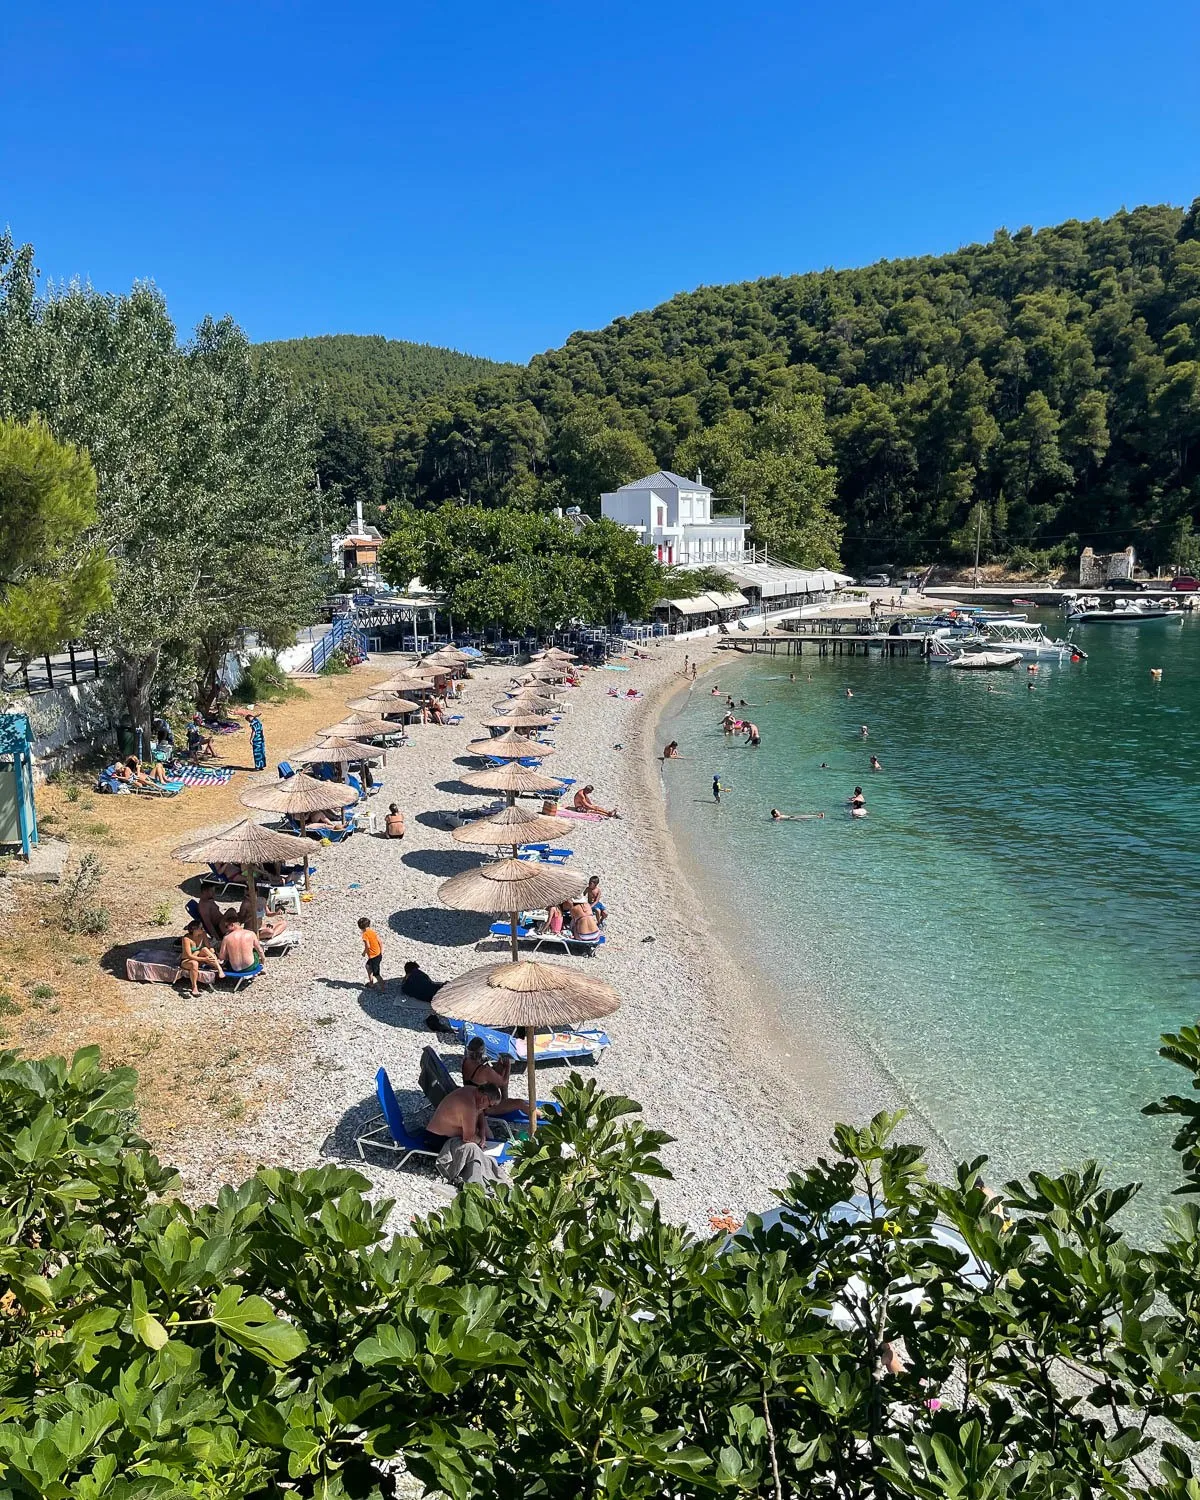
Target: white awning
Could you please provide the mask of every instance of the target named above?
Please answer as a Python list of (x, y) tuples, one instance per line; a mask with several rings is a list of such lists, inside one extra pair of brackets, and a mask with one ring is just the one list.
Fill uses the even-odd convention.
[(699, 596), (678, 598), (665, 601), (670, 607), (683, 614), (688, 615), (712, 611), (714, 607), (711, 601), (707, 596)]
[(735, 608), (747, 605), (749, 602), (745, 595), (740, 592), (723, 593), (708, 592), (706, 596), (712, 603), (714, 608), (721, 609)]

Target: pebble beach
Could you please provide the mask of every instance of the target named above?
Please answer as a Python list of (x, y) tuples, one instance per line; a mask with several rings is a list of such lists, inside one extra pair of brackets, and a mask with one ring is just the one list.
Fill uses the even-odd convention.
[[(472, 671), (464, 686), (460, 725), (416, 727), (408, 745), (389, 752), (372, 805), (380, 828), (388, 802), (398, 802), (408, 825), (402, 842), (364, 833), (315, 852), (314, 896), (299, 920), (304, 943), (289, 956), (270, 960), (266, 976), (236, 996), (221, 990), (183, 1000), (162, 988), (137, 987), (146, 1008), (195, 1004), (197, 1021), (218, 1031), (234, 1016), (254, 1018), (274, 1042), (261, 1056), (244, 1058), (240, 1080), (256, 1103), (243, 1120), (175, 1131), (163, 1152), (180, 1167), (185, 1195), (198, 1200), (266, 1163), (300, 1169), (331, 1161), (353, 1164), (371, 1180), (376, 1196), (394, 1199), (393, 1227), (450, 1200), (453, 1191), (416, 1162), (399, 1171), (376, 1155), (361, 1163), (353, 1141), (376, 1112), (372, 1080), (379, 1065), (386, 1066), (410, 1127), (421, 1125), (430, 1109), (417, 1084), (420, 1050), (432, 1042), (456, 1076), (461, 1050), (425, 1027), (426, 1008), (399, 993), (403, 962), (413, 958), (437, 981), (507, 957), (507, 947), (489, 936), (487, 916), (443, 908), (436, 892), (445, 879), (483, 861), (484, 851), (453, 841), (441, 815), (489, 801), (457, 780), (472, 765), (465, 748), (508, 684), (514, 669), (489, 665)], [(599, 874), (609, 914), (604, 948), (575, 958), (550, 951), (537, 956), (605, 980), (621, 996), (621, 1008), (603, 1023), (613, 1043), (598, 1064), (580, 1069), (604, 1088), (640, 1101), (646, 1122), (675, 1138), (663, 1154), (674, 1179), (654, 1185), (667, 1216), (707, 1233), (712, 1216), (743, 1215), (772, 1205), (772, 1189), (825, 1145), (829, 1121), (817, 1123), (792, 1067), (774, 1067), (775, 1042), (756, 1023), (753, 998), (723, 953), (674, 863), (663, 812), (661, 748), (653, 740), (660, 704), (674, 691), (697, 691), (683, 676), (683, 648), (667, 645), (622, 671), (593, 670), (563, 696), (570, 707), (552, 733), (556, 753), (544, 769), (593, 783), (599, 804), (620, 809), (620, 819), (564, 823), (575, 869)], [(366, 989), (356, 918), (369, 915), (383, 941), (384, 990)], [(555, 1063), (538, 1070), (543, 1098), (570, 1070)]]

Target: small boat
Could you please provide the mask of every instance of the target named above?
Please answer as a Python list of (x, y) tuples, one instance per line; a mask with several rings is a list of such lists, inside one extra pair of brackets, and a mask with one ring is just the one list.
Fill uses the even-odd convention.
[(1024, 659), (1085, 660), (1087, 655), (1080, 648), (1068, 639), (1050, 639), (1041, 625), (1024, 623), (998, 623), (987, 626), (987, 646), (1019, 652)]
[(996, 670), (1009, 669), (1018, 665), (1023, 659), (1018, 651), (993, 650), (962, 651), (945, 662), (948, 667), (963, 670)]
[(1037, 601), (1028, 599), (1018, 598), (1014, 598), (1012, 602), (1015, 607), (1027, 609), (1039, 607)]
[(1116, 600), (1110, 608), (1102, 608), (1099, 596), (1082, 596), (1065, 602), (1064, 607), (1066, 618), (1073, 624), (1120, 624), (1125, 625), (1182, 623), (1181, 612), (1166, 606), (1124, 598)]

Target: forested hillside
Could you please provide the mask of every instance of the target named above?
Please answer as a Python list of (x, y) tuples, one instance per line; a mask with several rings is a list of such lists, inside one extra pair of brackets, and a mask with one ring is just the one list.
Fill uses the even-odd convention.
[(319, 404), (369, 432), (388, 431), (414, 403), (458, 383), (476, 381), (507, 367), (488, 360), (449, 349), (374, 336), (342, 334), (281, 341), (259, 345), (260, 354), (294, 377), (299, 387), (317, 396)]
[[(841, 552), (849, 563), (962, 555), (973, 542), (977, 501), (984, 506), (984, 550), (998, 557), (1051, 551), (1067, 557), (1080, 541), (1136, 545), (1149, 561), (1172, 561), (1200, 507), (1200, 204), (1144, 207), (1108, 219), (1007, 233), (952, 254), (699, 290), (596, 331), (574, 334), (563, 347), (512, 370), (417, 401), (400, 422), (380, 473), (381, 493), (425, 506), (460, 496), (487, 504), (595, 506), (599, 490), (650, 470), (704, 461), (706, 478), (754, 474), (745, 454), (776, 460), (762, 434), (803, 430), (808, 462), (826, 440), (836, 474), (833, 508), (842, 525)], [(714, 474), (707, 453), (743, 449)], [(825, 421), (826, 437), (812, 431), (812, 408)], [(770, 485), (748, 503), (769, 508)]]

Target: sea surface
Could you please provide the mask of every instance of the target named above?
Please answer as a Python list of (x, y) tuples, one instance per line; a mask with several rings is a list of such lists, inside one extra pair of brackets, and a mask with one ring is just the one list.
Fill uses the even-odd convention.
[[(906, 659), (723, 656), (715, 669), (667, 706), (659, 733), (686, 757), (662, 766), (669, 821), (684, 864), (730, 941), (774, 987), (800, 1044), (814, 1004), (868, 1046), (958, 1159), (986, 1152), (992, 1179), (1099, 1159), (1114, 1180), (1145, 1183), (1131, 1217), (1151, 1234), (1175, 1178), (1170, 1122), (1141, 1117), (1139, 1106), (1169, 1090), (1187, 1090), (1187, 1075), (1156, 1057), (1159, 1034), (1200, 1018), (1200, 617), (1178, 626), (1082, 627), (1075, 632), (1089, 659), (1007, 672), (963, 673)], [(725, 691), (746, 702), (763, 738), (757, 750), (720, 733)], [(868, 817), (850, 819), (843, 805), (857, 784), (867, 793)], [(1061, 615), (1031, 614), (1052, 636), (1065, 633)], [(772, 824), (769, 808), (825, 818)], [(717, 806), (710, 791), (714, 773), (728, 786)], [(884, 769), (870, 772), (871, 751)]]

